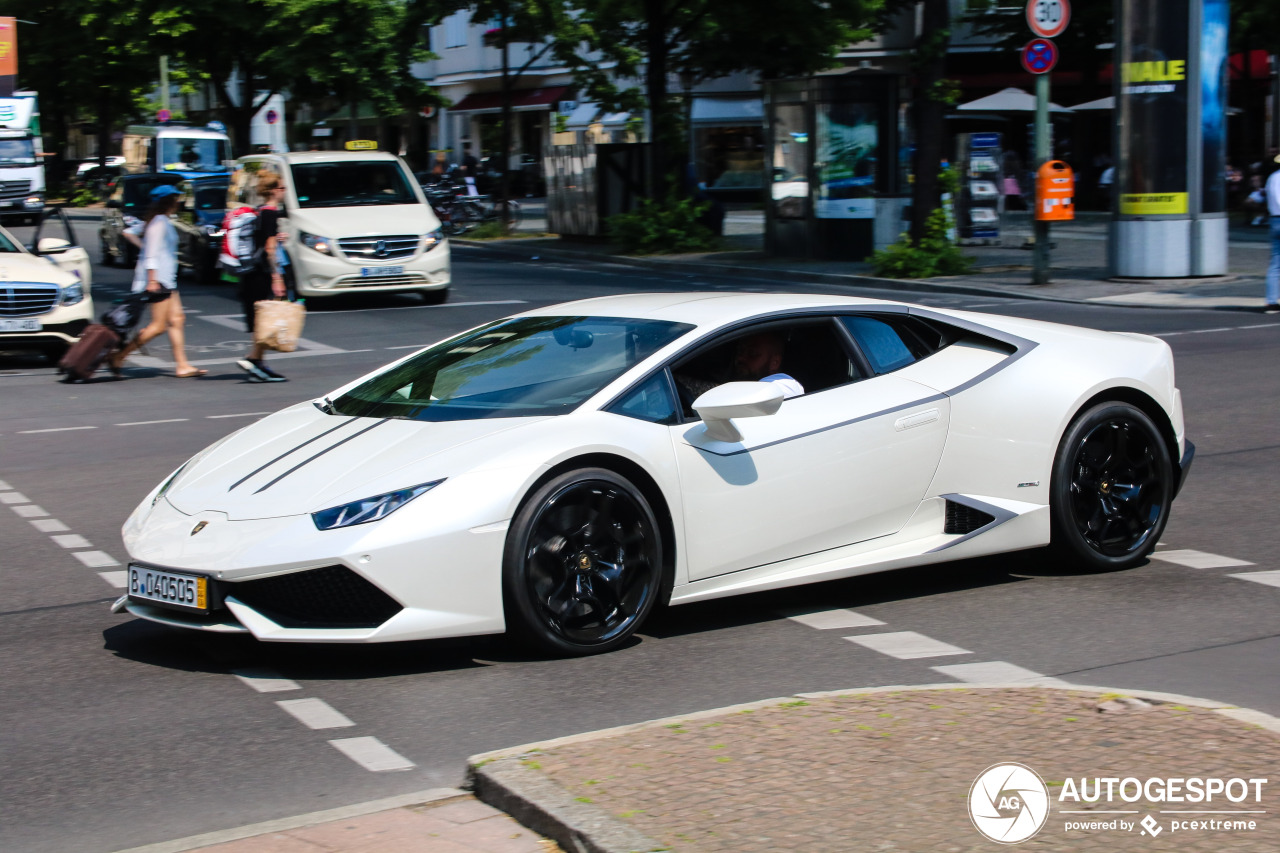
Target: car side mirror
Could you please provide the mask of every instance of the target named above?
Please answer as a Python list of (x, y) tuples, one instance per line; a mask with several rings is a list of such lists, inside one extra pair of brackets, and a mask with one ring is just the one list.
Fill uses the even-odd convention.
[(784, 399), (784, 390), (779, 385), (769, 382), (729, 382), (711, 389), (700, 396), (693, 402), (693, 408), (703, 420), (708, 436), (713, 439), (730, 443), (742, 441), (742, 435), (730, 419), (771, 415), (778, 411)]
[(37, 254), (44, 255), (65, 253), (73, 245), (68, 241), (63, 239), (51, 237), (47, 237), (39, 240), (37, 247)]

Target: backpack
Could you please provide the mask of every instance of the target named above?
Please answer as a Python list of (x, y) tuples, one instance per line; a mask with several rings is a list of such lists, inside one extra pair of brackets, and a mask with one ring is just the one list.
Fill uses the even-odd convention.
[(227, 212), (223, 223), (224, 235), (218, 264), (224, 269), (240, 275), (254, 271), (263, 264), (265, 240), (261, 245), (257, 245), (256, 235), (259, 227), (260, 218), (256, 209), (249, 206), (243, 206)]

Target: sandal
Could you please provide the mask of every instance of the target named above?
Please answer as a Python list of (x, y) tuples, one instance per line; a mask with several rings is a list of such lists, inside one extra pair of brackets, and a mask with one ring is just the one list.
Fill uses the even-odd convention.
[(175, 372), (175, 377), (180, 378), (193, 378), (207, 375), (208, 371), (200, 368), (194, 368), (190, 371), (186, 372)]

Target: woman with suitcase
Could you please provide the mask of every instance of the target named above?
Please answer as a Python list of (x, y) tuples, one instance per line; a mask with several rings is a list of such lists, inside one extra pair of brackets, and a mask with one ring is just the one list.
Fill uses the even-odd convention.
[(177, 264), (178, 234), (169, 218), (178, 210), (180, 192), (170, 185), (160, 185), (150, 191), (152, 203), (146, 215), (141, 251), (135, 271), (132, 290), (136, 293), (145, 291), (157, 294), (167, 294), (152, 304), (151, 321), (138, 335), (110, 360), (109, 367), (119, 376), (125, 360), (134, 350), (163, 333), (168, 332), (174, 359), (175, 375), (181, 378), (205, 376), (207, 371), (195, 367), (187, 359), (185, 353), (185, 317), (177, 289)]

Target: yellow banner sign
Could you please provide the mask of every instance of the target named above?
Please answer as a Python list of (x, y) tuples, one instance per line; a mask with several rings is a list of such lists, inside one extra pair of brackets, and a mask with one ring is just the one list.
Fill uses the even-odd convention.
[(346, 150), (376, 150), (379, 144), (374, 140), (351, 140), (346, 142), (344, 146)]
[(1120, 199), (1120, 214), (1151, 215), (1169, 215), (1186, 214), (1188, 210), (1188, 193), (1166, 193), (1162, 194), (1146, 193), (1144, 194), (1121, 194)]

